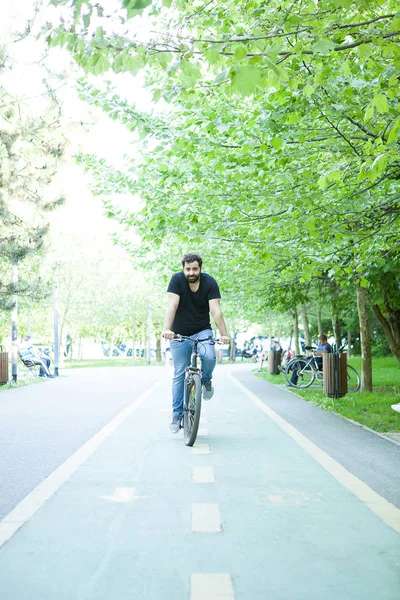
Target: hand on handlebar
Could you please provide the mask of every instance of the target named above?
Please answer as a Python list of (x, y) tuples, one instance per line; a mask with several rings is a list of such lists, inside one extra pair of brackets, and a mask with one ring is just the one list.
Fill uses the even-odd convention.
[(229, 336), (227, 335), (223, 335), (218, 339), (218, 343), (225, 344), (229, 344), (230, 340)]
[(163, 333), (163, 337), (168, 340), (170, 340), (174, 339), (175, 335), (175, 333), (171, 330), (164, 330)]

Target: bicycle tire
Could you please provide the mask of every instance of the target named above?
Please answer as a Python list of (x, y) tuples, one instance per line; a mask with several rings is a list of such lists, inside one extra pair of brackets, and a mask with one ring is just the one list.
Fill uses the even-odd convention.
[[(285, 370), (285, 376), (288, 383), (293, 387), (300, 389), (305, 389), (311, 386), (315, 379), (315, 372), (312, 366), (308, 360), (304, 359), (297, 359), (295, 358), (288, 363)], [(296, 367), (298, 372), (298, 377), (297, 384), (292, 383), (291, 379), (292, 373), (294, 367)]]
[(355, 368), (350, 365), (347, 365), (347, 384), (348, 392), (351, 393), (359, 391), (360, 387), (360, 378)]
[(202, 388), (200, 373), (194, 373), (190, 375), (190, 379), (185, 381), (185, 391), (184, 414), (183, 419), (184, 441), (187, 446), (193, 446), (197, 436), (200, 420)]

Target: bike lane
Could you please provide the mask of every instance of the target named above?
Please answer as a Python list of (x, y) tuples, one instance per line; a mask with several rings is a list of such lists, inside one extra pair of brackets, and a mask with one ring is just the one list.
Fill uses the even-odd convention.
[(146, 600), (235, 598), (245, 600), (330, 599), (397, 600), (399, 594), (400, 536), (343, 486), (272, 419), (229, 377), (226, 367), (216, 372), (216, 395), (204, 407), (199, 438), (193, 450), (184, 446), (181, 434), (174, 436), (168, 432), (169, 408), (169, 386), (166, 378), (115, 427), (51, 497), (0, 550), (0, 587), (4, 600), (142, 598)]

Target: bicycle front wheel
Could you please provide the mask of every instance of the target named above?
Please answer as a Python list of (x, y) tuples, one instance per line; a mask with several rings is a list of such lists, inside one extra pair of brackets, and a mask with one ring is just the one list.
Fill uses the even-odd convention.
[(352, 366), (348, 365), (347, 366), (347, 384), (348, 392), (350, 393), (358, 391), (360, 388), (360, 380), (359, 376), (357, 372)]
[(314, 382), (315, 376), (315, 372), (309, 360), (303, 359), (294, 359), (289, 362), (286, 368), (285, 373), (286, 378), (289, 384), (297, 388), (302, 389), (308, 388)]
[(200, 419), (201, 407), (201, 399), (202, 389), (201, 378), (198, 373), (193, 373), (187, 381), (185, 381), (185, 391), (184, 414), (183, 420), (184, 424), (184, 441), (187, 446), (193, 446), (197, 436)]

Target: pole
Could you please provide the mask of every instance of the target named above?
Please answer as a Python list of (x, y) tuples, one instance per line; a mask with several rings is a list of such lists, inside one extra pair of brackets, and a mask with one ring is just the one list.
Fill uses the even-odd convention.
[(31, 336), (31, 310), (29, 305), (28, 310), (27, 328), (27, 335)]
[(54, 358), (54, 375), (57, 376), (59, 375), (59, 347), (58, 324), (58, 317), (57, 302), (58, 290), (55, 285), (53, 293), (53, 330), (54, 334), (53, 338)]
[(148, 314), (147, 335), (147, 354), (148, 352), (147, 361), (148, 365), (152, 364), (151, 363), (151, 306), (150, 299), (147, 300), (149, 300), (148, 309)]
[(18, 341), (18, 297), (16, 291), (17, 291), (18, 277), (18, 265), (15, 261), (12, 264), (12, 281), (14, 290), (14, 294), (13, 298), (14, 306), (12, 312), (12, 326), (11, 330), (12, 352), (12, 380), (17, 383), (17, 363)]

